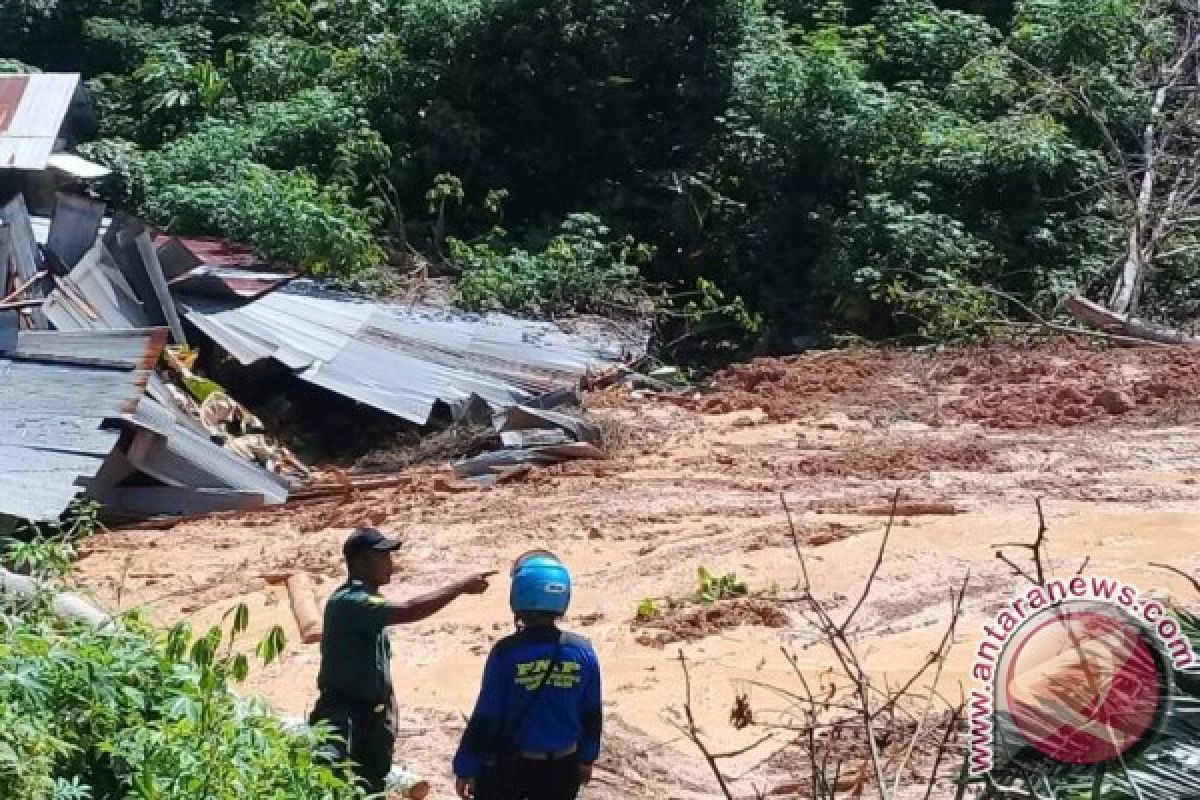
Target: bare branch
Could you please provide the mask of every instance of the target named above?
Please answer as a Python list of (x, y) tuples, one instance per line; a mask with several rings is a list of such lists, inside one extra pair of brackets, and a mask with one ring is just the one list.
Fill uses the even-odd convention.
[[(970, 577), (968, 573), (958, 592), (951, 595), (951, 617), (943, 637), (934, 656), (937, 666), (928, 697), (924, 713), (918, 719), (917, 728), (910, 741), (908, 748), (897, 769), (892, 794), (898, 795), (905, 768), (911, 759), (922, 732), (922, 727), (926, 719), (932, 712), (936, 689), (944, 669), (947, 655), (955, 633)], [(936, 777), (936, 768), (933, 773)]]
[(1171, 565), (1155, 562), (1151, 562), (1149, 566), (1168, 571), (1173, 573), (1183, 578), (1188, 581), (1196, 592), (1200, 595), (1200, 580), (1199, 580), (1180, 569)]
[(951, 739), (958, 727), (959, 722), (962, 717), (964, 706), (960, 704), (953, 712), (950, 720), (946, 725), (942, 740), (939, 745), (933, 765), (930, 771), (929, 780), (922, 800), (929, 800), (937, 781), (938, 771)]
[[(1047, 530), (1041, 498), (1037, 498), (1035, 502), (1038, 514), (1039, 526), (1034, 543), (1007, 543), (992, 545), (997, 548), (996, 556), (1013, 570), (1014, 575), (1025, 579), (1037, 586), (1045, 586), (1046, 572), (1043, 559)], [(1018, 548), (1030, 550), (1035, 572), (1032, 576), (1016, 564), (1003, 552), (1003, 548)]]
[(716, 756), (711, 753), (703, 741), (696, 724), (692, 708), (692, 695), (690, 674), (682, 648), (678, 652), (678, 659), (683, 673), (685, 686), (685, 700), (683, 708), (687, 722), (687, 728), (681, 730), (697, 748), (703, 756), (714, 776), (726, 800), (733, 800), (733, 796), (719, 767)]
[(858, 600), (839, 627), (839, 633), (845, 634), (852, 620), (864, 604), (876, 579), (883, 562), (887, 546), (894, 523), (902, 489), (897, 488), (893, 497), (888, 522), (875, 561), (862, 592)]

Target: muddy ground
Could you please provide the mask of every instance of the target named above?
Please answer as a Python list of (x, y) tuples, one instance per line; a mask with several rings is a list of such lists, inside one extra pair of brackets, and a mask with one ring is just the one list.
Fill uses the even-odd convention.
[[(577, 463), (531, 472), (522, 481), (485, 490), (465, 489), (440, 469), (420, 468), (405, 485), (267, 513), (186, 523), (167, 531), (114, 532), (92, 539), (79, 566), (78, 581), (108, 608), (146, 606), (163, 625), (187, 618), (198, 626), (211, 624), (238, 601), (252, 608), (251, 639), (278, 622), (292, 638), (286, 660), (254, 674), (249, 685), (285, 713), (303, 715), (313, 701), (318, 647), (299, 643), (285, 588), (268, 584), (268, 576), (306, 569), (324, 595), (340, 581), (340, 542), (350, 526), (368, 519), (406, 538), (397, 579), (387, 592), (401, 598), (472, 570), (506, 567), (521, 551), (548, 545), (572, 564), (579, 584), (569, 624), (594, 640), (605, 668), (609, 739), (590, 797), (708, 798), (719, 796), (699, 757), (673, 725), (683, 694), (678, 651), (691, 663), (695, 712), (714, 750), (737, 750), (763, 736), (761, 727), (735, 728), (729, 718), (736, 695), (746, 695), (757, 721), (773, 719), (782, 702), (769, 685), (795, 688), (796, 677), (779, 648), (793, 649), (804, 672), (818, 677), (831, 660), (797, 612), (798, 560), (780, 496), (794, 509), (797, 532), (817, 593), (837, 607), (858, 594), (876, 558), (890, 498), (898, 487), (911, 512), (898, 518), (876, 585), (859, 618), (855, 640), (876, 679), (898, 686), (920, 667), (943, 634), (953, 588), (971, 573), (962, 619), (939, 689), (949, 698), (970, 687), (969, 664), (980, 627), (1020, 586), (995, 555), (995, 543), (1031, 540), (1037, 528), (1035, 498), (1044, 498), (1051, 570), (1070, 575), (1089, 557), (1088, 572), (1122, 578), (1152, 594), (1192, 606), (1197, 599), (1185, 580), (1148, 564), (1166, 561), (1194, 575), (1200, 563), (1193, 537), (1200, 528), (1200, 354), (1171, 349), (1102, 351), (1063, 343), (938, 353), (829, 353), (753, 362), (721, 372), (710, 389), (667, 399), (617, 389), (590, 394), (587, 404), (622, 445), (610, 461)], [(433, 779), (436, 796), (451, 796), (448, 760), (469, 712), (488, 645), (511, 630), (503, 579), (485, 597), (461, 599), (435, 619), (394, 632), (395, 678), (405, 716), (397, 760)], [(801, 767), (792, 755), (772, 756), (787, 740), (779, 733), (765, 745), (726, 763), (737, 793), (786, 788)], [(690, 604), (700, 566), (744, 580), (751, 596), (709, 608)], [(644, 625), (634, 615), (649, 598), (667, 615)]]

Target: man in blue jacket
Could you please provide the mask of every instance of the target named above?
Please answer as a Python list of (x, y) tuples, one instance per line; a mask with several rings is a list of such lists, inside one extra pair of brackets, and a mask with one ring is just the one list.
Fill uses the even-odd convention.
[(568, 608), (571, 592), (571, 574), (555, 556), (542, 550), (518, 558), (513, 570), (510, 602), (519, 630), (496, 644), (487, 659), (478, 700), (453, 762), (458, 796), (478, 800), (574, 800), (591, 778), (592, 767), (599, 754), (602, 729), (601, 675), (597, 655), (587, 639), (558, 629), (557, 624)]

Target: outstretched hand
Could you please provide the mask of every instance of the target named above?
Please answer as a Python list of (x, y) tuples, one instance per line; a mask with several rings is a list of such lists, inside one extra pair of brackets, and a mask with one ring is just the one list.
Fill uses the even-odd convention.
[(482, 594), (488, 590), (490, 577), (496, 575), (498, 571), (487, 571), (465, 578), (461, 583), (462, 591), (467, 594)]

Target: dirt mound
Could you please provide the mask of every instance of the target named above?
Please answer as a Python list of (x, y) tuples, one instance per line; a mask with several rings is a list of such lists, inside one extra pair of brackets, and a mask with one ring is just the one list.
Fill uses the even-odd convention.
[(756, 598), (744, 598), (722, 601), (711, 606), (679, 608), (666, 611), (656, 618), (635, 622), (635, 627), (654, 629), (655, 633), (646, 633), (638, 636), (637, 641), (641, 644), (658, 648), (681, 641), (696, 641), (728, 629), (749, 625), (773, 628), (784, 628), (792, 623), (791, 618), (775, 603)]
[(819, 352), (784, 358), (766, 358), (730, 367), (715, 375), (709, 392), (676, 397), (670, 401), (705, 414), (759, 409), (772, 421), (791, 421), (833, 411), (884, 425), (903, 418), (935, 425), (970, 422), (997, 429), (1025, 429), (1090, 425), (1200, 412), (1200, 352), (1195, 348), (1109, 349), (1066, 341), (1044, 341), (1036, 343), (963, 348), (939, 353), (905, 353), (885, 351)]
[(762, 358), (728, 367), (717, 374), (712, 382), (718, 392), (673, 398), (674, 402), (703, 413), (722, 413), (760, 408), (770, 421), (785, 421), (800, 418), (836, 401), (840, 407), (846, 404), (862, 408), (877, 407), (902, 401), (916, 404), (920, 398), (919, 387), (907, 379), (913, 363), (912, 354), (881, 351), (830, 351), (782, 358)]
[(953, 420), (978, 422), (992, 428), (1019, 429), (1050, 426), (1069, 427), (1103, 422), (1127, 416), (1147, 417), (1193, 403), (1200, 394), (1200, 352), (1191, 348), (1163, 348), (1128, 350), (1110, 350), (1048, 345), (1035, 351), (1008, 349), (972, 353), (961, 357), (942, 371), (941, 377), (962, 382), (961, 395), (943, 406), (943, 413)]

